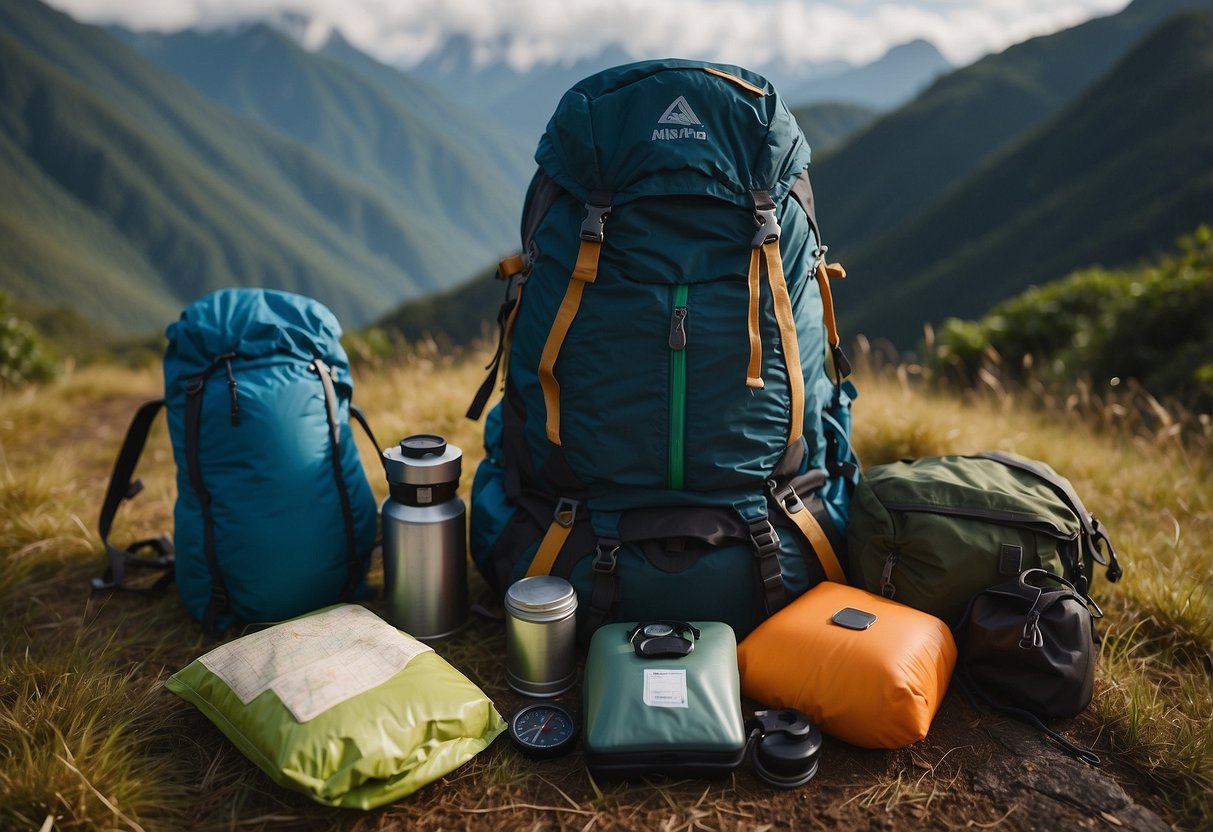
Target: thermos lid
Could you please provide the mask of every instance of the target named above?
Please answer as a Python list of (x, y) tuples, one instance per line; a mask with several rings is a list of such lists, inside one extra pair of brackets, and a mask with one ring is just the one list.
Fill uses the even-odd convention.
[(565, 579), (554, 576), (533, 576), (521, 579), (510, 586), (506, 593), (505, 604), (508, 611), (519, 619), (531, 621), (542, 621), (558, 619), (573, 613), (577, 606), (577, 597), (572, 585)]
[(417, 486), (430, 486), (458, 482), (461, 474), (462, 450), (457, 446), (448, 444), (443, 437), (432, 434), (416, 434), (403, 438), (398, 445), (382, 451), (388, 482)]

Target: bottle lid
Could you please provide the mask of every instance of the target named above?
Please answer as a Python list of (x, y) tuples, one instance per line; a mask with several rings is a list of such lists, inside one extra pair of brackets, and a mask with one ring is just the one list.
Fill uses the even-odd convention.
[(457, 446), (448, 444), (443, 437), (432, 434), (415, 434), (402, 439), (397, 446), (382, 451), (388, 482), (417, 486), (432, 486), (458, 482), (461, 474), (462, 450)]
[(573, 613), (577, 606), (577, 597), (572, 585), (565, 579), (555, 576), (533, 576), (521, 579), (510, 586), (506, 593), (505, 604), (508, 611), (519, 619), (530, 621), (543, 621), (561, 619)]

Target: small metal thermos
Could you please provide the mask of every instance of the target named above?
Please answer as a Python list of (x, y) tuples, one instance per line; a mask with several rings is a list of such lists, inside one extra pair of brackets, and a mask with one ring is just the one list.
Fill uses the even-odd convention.
[(572, 687), (576, 679), (575, 654), (577, 597), (571, 584), (562, 578), (551, 576), (534, 576), (521, 579), (510, 586), (506, 594), (507, 652), (506, 679), (511, 688), (523, 694), (539, 697), (554, 697)]
[(419, 434), (403, 438), (398, 446), (382, 451), (391, 495), (382, 504), (383, 558), (388, 622), (417, 639), (436, 639), (453, 634), (468, 620), (466, 548), (466, 507), (457, 493), (461, 471), (462, 449), (447, 443), (442, 436)]

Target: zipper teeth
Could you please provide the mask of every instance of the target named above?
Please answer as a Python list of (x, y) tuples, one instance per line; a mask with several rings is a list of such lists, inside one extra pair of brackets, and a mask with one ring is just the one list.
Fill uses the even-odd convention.
[[(682, 349), (671, 350), (670, 369), (670, 383), (671, 387), (670, 408), (668, 482), (671, 489), (680, 490), (684, 487), (685, 469), (685, 404), (686, 346), (685, 341)], [(686, 309), (689, 287), (685, 284), (674, 287), (673, 309)], [(685, 312), (682, 318), (682, 325), (685, 329)]]
[(999, 523), (1004, 525), (1023, 526), (1062, 540), (1074, 540), (1078, 536), (1067, 534), (1052, 524), (1038, 519), (1032, 515), (1009, 511), (923, 504), (903, 503), (886, 503), (885, 507), (889, 510), (937, 514), (978, 519)]

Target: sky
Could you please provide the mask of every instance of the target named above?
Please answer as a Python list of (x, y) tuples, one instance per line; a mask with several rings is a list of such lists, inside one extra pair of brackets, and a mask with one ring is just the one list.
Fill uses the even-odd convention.
[(335, 26), (355, 45), (383, 61), (407, 68), (438, 49), (448, 35), (463, 34), (475, 44), (480, 61), (502, 59), (522, 71), (537, 63), (567, 62), (595, 55), (616, 44), (635, 56), (691, 57), (748, 65), (781, 61), (793, 65), (839, 59), (860, 63), (876, 59), (891, 47), (920, 37), (932, 41), (954, 64), (964, 64), (1035, 35), (1050, 33), (1122, 9), (1128, 0), (830, 0), (550, 0), (156, 0), (50, 0), (52, 5), (87, 23), (118, 23), (136, 29), (173, 30), (190, 27), (216, 28), (296, 12), (312, 21), (306, 37), (319, 44)]

